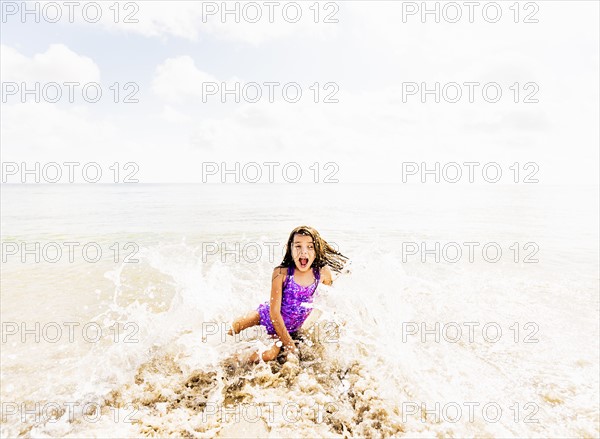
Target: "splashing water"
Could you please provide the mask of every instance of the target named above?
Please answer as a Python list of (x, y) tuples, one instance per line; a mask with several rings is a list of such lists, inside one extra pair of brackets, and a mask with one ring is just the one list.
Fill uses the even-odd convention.
[[(279, 257), (248, 261), (217, 255), (205, 260), (203, 242), (266, 242), (276, 235), (284, 239), (296, 222), (288, 217), (275, 233), (267, 219), (254, 218), (258, 229), (247, 229), (241, 219), (227, 226), (236, 232), (191, 232), (190, 225), (180, 224), (185, 236), (171, 232), (133, 233), (109, 224), (114, 236), (101, 231), (104, 242), (139, 242), (138, 264), (103, 260), (94, 265), (84, 263), (58, 266), (7, 264), (3, 270), (3, 322), (26, 321), (96, 322), (102, 328), (100, 340), (50, 343), (22, 343), (14, 336), (2, 345), (2, 436), (118, 437), (462, 437), (599, 436), (598, 397), (598, 277), (587, 238), (566, 248), (554, 226), (537, 238), (551, 264), (426, 264), (402, 260), (401, 243), (438, 238), (433, 215), (403, 216), (403, 228), (396, 227), (397, 214), (382, 203), (380, 210), (370, 193), (370, 217), (360, 219), (352, 209), (354, 200), (341, 201), (340, 213), (327, 218), (340, 229), (323, 235), (352, 257), (351, 273), (342, 274), (332, 287), (320, 286), (312, 314), (299, 335), (300, 359), (247, 366), (239, 361), (253, 351), (266, 349), (272, 342), (264, 332), (251, 327), (236, 337), (225, 336), (226, 327), (237, 316), (255, 308), (269, 297), (270, 274)], [(495, 235), (484, 214), (471, 228), (488, 240), (516, 240), (514, 233), (527, 233), (525, 224)], [(315, 225), (325, 223), (318, 206), (307, 214)], [(7, 219), (11, 238), (22, 239), (27, 235)], [(205, 229), (215, 230), (229, 213), (219, 213)], [(454, 226), (454, 237), (469, 239), (467, 227)], [(351, 228), (341, 220), (352, 212), (355, 223)], [(498, 327), (503, 331), (499, 341), (490, 341)], [(512, 224), (525, 214), (521, 211), (505, 224)], [(189, 196), (169, 203), (190, 203)], [(377, 227), (370, 222), (371, 216), (379, 217)], [(572, 252), (561, 259), (559, 249)], [(240, 204), (238, 217), (248, 208)], [(29, 410), (23, 419), (21, 404)], [(391, 215), (386, 223), (381, 212)], [(92, 239), (73, 230), (82, 239)], [(192, 202), (190, 210), (201, 208)]]

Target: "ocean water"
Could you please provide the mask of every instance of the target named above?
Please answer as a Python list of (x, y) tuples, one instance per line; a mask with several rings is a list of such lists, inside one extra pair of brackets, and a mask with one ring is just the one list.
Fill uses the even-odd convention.
[[(132, 185), (3, 185), (2, 190), (1, 363), (2, 437), (536, 437), (599, 437), (599, 341), (598, 188), (570, 186), (384, 185)], [(251, 327), (238, 337), (225, 337), (227, 324), (270, 298), (270, 271), (281, 261), (284, 244), (293, 227), (310, 224), (352, 261), (331, 287), (320, 286), (313, 311), (302, 332), (300, 361), (240, 367), (235, 360), (271, 344), (265, 334)]]

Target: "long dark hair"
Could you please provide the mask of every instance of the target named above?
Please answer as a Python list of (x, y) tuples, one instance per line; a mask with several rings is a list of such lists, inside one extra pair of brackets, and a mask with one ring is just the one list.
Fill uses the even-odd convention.
[(310, 267), (315, 268), (321, 268), (327, 265), (333, 270), (340, 273), (348, 259), (348, 258), (336, 250), (321, 237), (317, 230), (309, 226), (300, 226), (292, 230), (287, 242), (285, 255), (279, 267), (289, 267), (294, 265), (291, 248), (295, 234), (306, 236), (310, 236), (313, 240), (315, 252), (315, 259)]

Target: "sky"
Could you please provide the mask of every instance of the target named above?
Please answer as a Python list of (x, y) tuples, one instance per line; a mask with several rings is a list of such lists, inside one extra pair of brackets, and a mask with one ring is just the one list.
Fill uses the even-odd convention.
[[(189, 183), (233, 181), (224, 171), (231, 168), (247, 182), (262, 173), (258, 183), (266, 182), (270, 168), (278, 181), (286, 164), (296, 163), (304, 182), (331, 178), (350, 183), (385, 183), (416, 182), (424, 169), (458, 163), (464, 183), (468, 169), (463, 163), (477, 163), (475, 181), (486, 163), (497, 163), (504, 174), (500, 183), (510, 182), (518, 168), (520, 181), (531, 172), (543, 184), (597, 184), (599, 156), (599, 5), (593, 1), (481, 2), (471, 10), (465, 2), (427, 2), (425, 7), (434, 12), (423, 15), (423, 2), (199, 2), (193, 1), (77, 2), (71, 11), (65, 2), (2, 2), (0, 62), (2, 87), (1, 144), (4, 182), (6, 163), (28, 164), (57, 162), (100, 163), (105, 170), (112, 164), (136, 163), (136, 178), (143, 183)], [(423, 90), (434, 90), (439, 82), (439, 103), (434, 93), (420, 95)], [(416, 162), (417, 174), (402, 173), (410, 168)], [(23, 90), (34, 90), (37, 82), (40, 98)], [(75, 83), (71, 102), (68, 83)], [(457, 167), (448, 165), (449, 176)], [(223, 89), (235, 92), (221, 96)]]

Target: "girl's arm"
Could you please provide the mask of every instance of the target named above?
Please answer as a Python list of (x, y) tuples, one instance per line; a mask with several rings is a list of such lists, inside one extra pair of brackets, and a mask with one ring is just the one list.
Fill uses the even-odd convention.
[(296, 352), (296, 347), (286, 327), (283, 319), (281, 315), (281, 307), (283, 283), (286, 275), (286, 268), (275, 268), (272, 278), (272, 284), (270, 304), (270, 318), (274, 328), (280, 340), (283, 344), (285, 350)]
[(321, 268), (321, 282), (325, 284), (326, 285), (332, 285), (334, 279), (333, 276), (332, 272), (329, 266), (325, 265), (325, 266)]
[(321, 270), (321, 281), (326, 285), (332, 285), (333, 281), (340, 277), (343, 274), (348, 274), (352, 272), (350, 267), (351, 261), (349, 261), (343, 269), (341, 273), (335, 272), (332, 271), (328, 265), (324, 266)]

